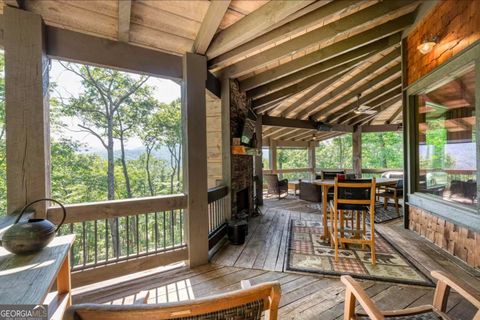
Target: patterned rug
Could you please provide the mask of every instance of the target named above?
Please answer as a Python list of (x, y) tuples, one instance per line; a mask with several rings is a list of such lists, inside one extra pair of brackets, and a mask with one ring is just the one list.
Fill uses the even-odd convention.
[(374, 267), (371, 263), (370, 252), (367, 246), (364, 251), (358, 245), (349, 245), (348, 249), (339, 249), (340, 258), (336, 263), (334, 256), (335, 251), (320, 238), (323, 233), (322, 223), (320, 221), (292, 220), (290, 223), (290, 233), (289, 248), (287, 260), (287, 270), (332, 275), (350, 275), (357, 278), (418, 285), (433, 286), (433, 283), (424, 275), (411, 263), (388, 243), (388, 242), (376, 232), (376, 247), (377, 263)]

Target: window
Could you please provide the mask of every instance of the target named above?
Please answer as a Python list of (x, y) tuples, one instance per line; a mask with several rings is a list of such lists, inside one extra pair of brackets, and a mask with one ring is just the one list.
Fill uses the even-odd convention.
[(472, 207), (477, 207), (477, 187), (476, 176), (477, 172), (476, 145), (475, 77), (475, 66), (471, 65), (450, 75), (438, 84), (423, 91), (416, 96), (416, 104), (418, 119), (418, 163), (419, 171), (417, 191), (430, 194), (448, 201), (459, 203)]
[(52, 196), (66, 203), (76, 203), (131, 198), (177, 193), (182, 191), (182, 137), (180, 93), (180, 86), (172, 81), (104, 68), (52, 60), (50, 75), (52, 190)]
[(316, 149), (316, 169), (352, 169), (352, 134), (345, 134), (340, 136), (321, 141)]

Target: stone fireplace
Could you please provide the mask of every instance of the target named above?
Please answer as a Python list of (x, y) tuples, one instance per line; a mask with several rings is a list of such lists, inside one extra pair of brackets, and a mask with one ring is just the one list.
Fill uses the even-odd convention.
[[(232, 219), (239, 219), (239, 215), (242, 211), (249, 215), (253, 213), (254, 207), (254, 203), (253, 199), (254, 195), (254, 183), (253, 178), (254, 174), (253, 165), (254, 157), (250, 155), (243, 155), (231, 154), (231, 191), (232, 211), (231, 215)], [(231, 138), (240, 138), (251, 101), (247, 98), (245, 93), (240, 91), (237, 81), (230, 81), (230, 93), (231, 97), (230, 108), (230, 120)]]

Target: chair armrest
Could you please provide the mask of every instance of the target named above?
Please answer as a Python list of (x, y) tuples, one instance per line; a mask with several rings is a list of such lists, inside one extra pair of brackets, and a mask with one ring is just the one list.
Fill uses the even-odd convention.
[(341, 281), (345, 284), (346, 288), (345, 308), (344, 317), (345, 320), (354, 318), (356, 301), (358, 301), (369, 317), (373, 320), (383, 320), (384, 316), (382, 312), (368, 296), (361, 286), (350, 276), (341, 276)]
[(250, 288), (252, 286), (250, 281), (248, 280), (241, 280), (241, 288), (244, 289)]
[[(451, 275), (449, 275), (441, 271), (431, 271), (431, 276), (438, 280), (438, 281), (434, 296), (433, 307), (443, 312), (445, 311), (449, 292), (450, 288), (454, 290), (478, 309), (480, 309), (480, 291), (474, 288), (469, 284)], [(480, 315), (480, 311), (476, 313)]]
[(147, 304), (148, 299), (149, 295), (149, 291), (147, 290), (143, 290), (136, 294), (135, 299), (133, 303), (135, 305)]
[(288, 179), (284, 179), (279, 181), (279, 185), (288, 185)]

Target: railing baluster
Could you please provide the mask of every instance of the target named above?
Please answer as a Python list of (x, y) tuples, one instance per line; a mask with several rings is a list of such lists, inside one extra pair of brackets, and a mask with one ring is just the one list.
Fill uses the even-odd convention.
[(129, 234), (130, 225), (129, 216), (127, 216), (126, 219), (126, 256), (128, 257), (130, 254), (130, 250), (129, 245), (130, 241)]
[(98, 261), (98, 234), (97, 236), (98, 228), (98, 220), (95, 220), (94, 223), (94, 264), (96, 265)]
[(82, 236), (83, 256), (83, 266), (87, 265), (86, 264), (87, 257), (86, 248), (86, 223), (84, 222), (82, 222)]
[(105, 240), (106, 246), (105, 244), (106, 249), (105, 258), (105, 262), (108, 262), (109, 260), (109, 233), (108, 235), (109, 226), (108, 219), (106, 219), (105, 222)]
[(145, 250), (148, 254), (149, 250), (149, 239), (148, 222), (148, 213), (146, 213), (145, 216), (145, 227), (146, 241), (146, 245)]

